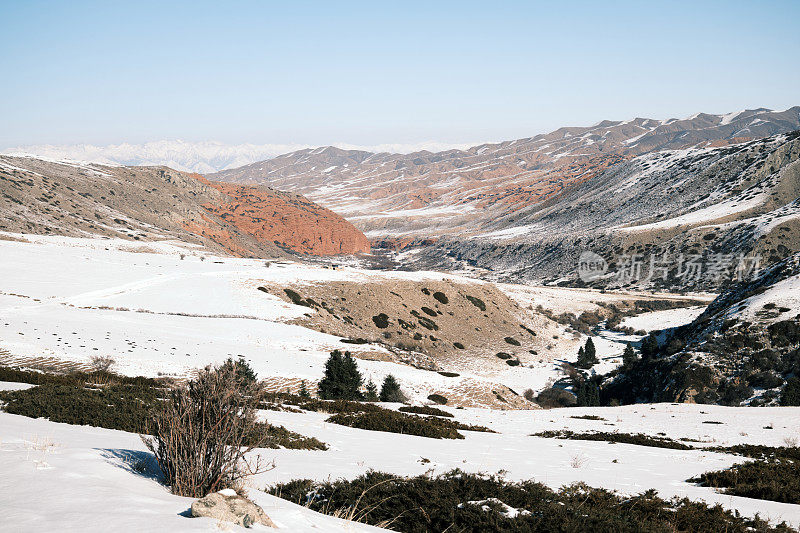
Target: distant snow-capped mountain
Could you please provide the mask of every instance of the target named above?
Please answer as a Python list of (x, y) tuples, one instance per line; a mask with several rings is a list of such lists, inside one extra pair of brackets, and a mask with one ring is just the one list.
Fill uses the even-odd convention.
[[(22, 146), (1, 150), (0, 153), (10, 155), (29, 155), (54, 160), (76, 160), (111, 165), (125, 165), (146, 166), (163, 165), (181, 171), (205, 174), (244, 166), (254, 162), (272, 158), (278, 155), (311, 147), (304, 144), (238, 144), (234, 145), (213, 141), (191, 142), (179, 140), (163, 140), (137, 144), (126, 143), (114, 145), (98, 146), (86, 144), (62, 145), (44, 145)], [(439, 151), (454, 148), (465, 148), (473, 144), (452, 144), (436, 142), (427, 142), (414, 144), (386, 144), (370, 146), (361, 146), (342, 143), (335, 143), (338, 147), (346, 149), (355, 149), (379, 152), (407, 153), (423, 150)]]
[(240, 166), (262, 159), (267, 159), (284, 152), (302, 148), (306, 145), (292, 144), (277, 145), (273, 144), (261, 145), (251, 144), (229, 145), (215, 141), (189, 142), (178, 140), (164, 140), (137, 144), (124, 143), (116, 145), (98, 146), (85, 144), (69, 145), (47, 145), (25, 146), (3, 150), (3, 153), (16, 155), (27, 154), (56, 160), (67, 159), (115, 165), (137, 165), (142, 166), (165, 165), (177, 170), (204, 173)]

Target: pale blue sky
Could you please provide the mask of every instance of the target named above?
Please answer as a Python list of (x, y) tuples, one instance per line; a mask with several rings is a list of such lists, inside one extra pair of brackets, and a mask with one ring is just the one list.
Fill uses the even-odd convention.
[(800, 2), (571, 2), (284, 2), (0, 1), (0, 148), (28, 144), (141, 142), (160, 139), (217, 140), (229, 143), (379, 144), (428, 141), (459, 142), (511, 139), (548, 131), (563, 125), (586, 125), (605, 119), (684, 117), (698, 111), (719, 113), (760, 106), (781, 109), (800, 104)]

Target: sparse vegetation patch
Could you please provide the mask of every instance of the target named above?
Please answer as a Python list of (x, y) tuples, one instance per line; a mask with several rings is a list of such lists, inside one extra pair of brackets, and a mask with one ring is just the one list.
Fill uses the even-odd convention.
[(523, 532), (542, 531), (581, 532), (589, 531), (642, 532), (689, 531), (703, 533), (726, 531), (730, 533), (792, 531), (785, 525), (771, 526), (763, 520), (742, 517), (720, 507), (683, 499), (663, 500), (652, 490), (630, 497), (624, 497), (607, 490), (592, 488), (584, 484), (575, 484), (555, 491), (535, 481), (511, 482), (500, 477), (474, 474), (456, 470), (437, 476), (404, 477), (378, 472), (369, 472), (353, 480), (322, 481), (295, 480), (268, 488), (269, 493), (323, 513), (340, 516), (345, 513), (356, 520), (409, 533), (426, 533), (432, 531), (468, 531)]

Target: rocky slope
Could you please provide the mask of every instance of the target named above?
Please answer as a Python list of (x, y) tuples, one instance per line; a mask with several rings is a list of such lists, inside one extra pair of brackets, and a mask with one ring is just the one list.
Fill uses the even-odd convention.
[(625, 121), (604, 121), (591, 127), (570, 127), (530, 138), (476, 146), (470, 149), (406, 154), (375, 153), (326, 147), (302, 150), (212, 175), (212, 179), (247, 184), (264, 184), (306, 195), (311, 199), (344, 215), (375, 240), (401, 236), (430, 238), (442, 235), (481, 235), (489, 227), (497, 228), (496, 220), (501, 217), (504, 229), (517, 227), (516, 213), (558, 198), (574, 186), (595, 181), (605, 171), (639, 155), (661, 151), (716, 147), (757, 139), (800, 128), (800, 106), (781, 112), (758, 109), (723, 115), (698, 114), (686, 119), (657, 120), (641, 118)]
[[(624, 401), (681, 401), (735, 405), (759, 405), (772, 404), (797, 405), (800, 399), (786, 390), (788, 384), (800, 377), (800, 253), (795, 253), (765, 270), (754, 280), (734, 285), (715, 299), (701, 315), (688, 325), (660, 335), (661, 344), (658, 354), (644, 358), (610, 378), (605, 388), (606, 396)], [(799, 383), (790, 386), (800, 388)]]
[(338, 215), (295, 194), (279, 192), (265, 187), (248, 187), (210, 182), (197, 175), (183, 173), (164, 167), (116, 167), (68, 162), (53, 162), (27, 157), (0, 156), (0, 231), (51, 235), (116, 237), (138, 241), (173, 239), (203, 247), (212, 252), (251, 257), (280, 257), (291, 253), (323, 255), (369, 252), (369, 244), (365, 236)]
[[(491, 278), (558, 282), (581, 285), (587, 280), (579, 279), (578, 260), (586, 250), (599, 255), (607, 264), (606, 274), (589, 284), (600, 287), (645, 286), (671, 290), (716, 289), (737, 277), (740, 256), (759, 260), (762, 267), (785, 258), (800, 247), (800, 131), (721, 148), (702, 148), (658, 152), (636, 157), (599, 174), (592, 181), (580, 184), (552, 201), (523, 209), (493, 221), (482, 235), (471, 238), (441, 238), (434, 246), (422, 247), (412, 257), (417, 264), (455, 269), (474, 266), (485, 270)], [(635, 260), (640, 266), (639, 276), (624, 276)], [(694, 271), (688, 270), (689, 259), (701, 265)]]

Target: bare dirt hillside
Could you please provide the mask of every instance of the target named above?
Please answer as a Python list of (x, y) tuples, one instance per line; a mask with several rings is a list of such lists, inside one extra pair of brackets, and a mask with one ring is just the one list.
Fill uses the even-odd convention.
[[(482, 283), (467, 284), (450, 281), (388, 279), (369, 283), (340, 281), (305, 285), (266, 285), (261, 290), (315, 310), (297, 321), (302, 325), (349, 339), (353, 343), (378, 343), (394, 349), (401, 361), (429, 369), (454, 368), (465, 370), (474, 368), (503, 370), (513, 366), (549, 361), (555, 356), (553, 335), (561, 333), (563, 328), (541, 314), (522, 307), (492, 284)], [(560, 349), (566, 343), (577, 350), (578, 340), (570, 337), (558, 341)]]
[(296, 194), (284, 193), (264, 187), (249, 187), (209, 182), (198, 175), (179, 172), (165, 167), (115, 167), (63, 162), (53, 162), (27, 157), (0, 156), (0, 230), (8, 232), (72, 236), (96, 235), (141, 241), (173, 239), (203, 247), (213, 252), (245, 257), (280, 257), (292, 253), (320, 255), (351, 254), (369, 252), (369, 243), (364, 235), (341, 217)]

